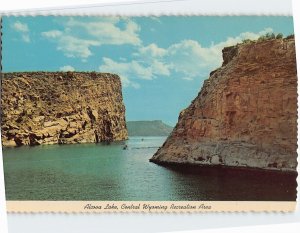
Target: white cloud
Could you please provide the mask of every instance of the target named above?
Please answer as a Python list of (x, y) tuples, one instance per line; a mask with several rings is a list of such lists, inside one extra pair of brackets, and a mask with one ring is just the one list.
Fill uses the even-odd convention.
[(157, 60), (153, 60), (151, 65), (151, 69), (153, 73), (153, 74), (166, 76), (170, 76), (171, 73), (169, 68), (170, 66), (166, 64), (161, 61)]
[(21, 21), (17, 21), (12, 25), (13, 29), (14, 29), (19, 32), (29, 32), (28, 25), (24, 23), (19, 22)]
[[(81, 29), (85, 31), (89, 35), (99, 42), (101, 44), (120, 45), (125, 44), (140, 45), (141, 41), (137, 33), (140, 29), (136, 23), (131, 20), (122, 18), (124, 19), (113, 17), (115, 18), (104, 18), (106, 19), (99, 18), (99, 21), (85, 22), (79, 21), (72, 18), (68, 21), (66, 25), (71, 29)], [(119, 23), (124, 23), (124, 29), (117, 25)]]
[(257, 33), (249, 32), (244, 32), (239, 35), (240, 36), (234, 37), (228, 37), (227, 40), (224, 41), (219, 43), (211, 47), (215, 47), (215, 49), (217, 49), (221, 51), (224, 47), (235, 45), (235, 44), (240, 43), (245, 39), (256, 40), (261, 36), (266, 34), (267, 33), (272, 33), (273, 31), (273, 29), (271, 28), (265, 28), (265, 29)]
[(166, 55), (167, 51), (165, 49), (161, 48), (160, 48), (155, 44), (153, 43), (147, 46), (141, 47), (140, 46), (138, 55), (141, 56), (150, 57), (148, 56), (155, 57), (161, 57), (165, 55)]
[(184, 80), (191, 81), (194, 79), (190, 77), (183, 77)]
[(208, 75), (209, 72), (218, 67), (222, 65), (222, 49), (225, 47), (235, 45), (242, 42), (245, 39), (257, 40), (260, 36), (273, 31), (270, 27), (260, 32), (256, 33), (250, 32), (246, 32), (242, 33), (236, 37), (228, 37), (226, 40), (208, 47), (203, 47), (199, 42), (192, 40), (184, 40), (179, 43), (171, 45), (167, 50), (167, 54), (165, 58), (171, 66), (171, 68), (177, 72), (185, 74), (185, 80), (191, 80), (191, 79), (205, 75)]
[(166, 55), (167, 51), (163, 48), (159, 48), (156, 44), (151, 44), (147, 46), (140, 46), (138, 50), (134, 55), (138, 60), (127, 61), (123, 59), (120, 59), (120, 63), (109, 58), (103, 58), (103, 63), (99, 68), (101, 72), (111, 72), (116, 73), (120, 75), (124, 86), (131, 86), (136, 88), (140, 86), (137, 83), (132, 81), (133, 80), (143, 79), (146, 80), (151, 80), (159, 76), (169, 76), (171, 73), (167, 64), (165, 64), (163, 60), (162, 62), (161, 58)]
[(27, 43), (29, 43), (31, 41), (29, 35), (27, 34), (23, 34), (22, 36), (22, 40)]
[(73, 66), (67, 65), (65, 66), (60, 67), (60, 71), (65, 71), (63, 72), (71, 71), (75, 71), (75, 68)]
[(130, 62), (117, 62), (109, 58), (104, 57), (103, 60), (103, 64), (98, 69), (102, 72), (106, 72), (115, 73), (119, 75), (120, 75), (121, 79), (122, 82), (125, 87), (131, 86), (135, 88), (139, 88), (141, 86), (132, 80), (135, 79), (141, 79), (150, 80), (154, 78), (154, 75), (151, 67), (146, 67), (142, 65), (138, 62), (134, 60)]
[(135, 60), (128, 63), (124, 62), (116, 62), (109, 58), (104, 57), (103, 59), (103, 63), (104, 64), (99, 67), (100, 71), (105, 72), (110, 72), (124, 74), (124, 76), (138, 77), (138, 78), (142, 79), (151, 80), (153, 77), (150, 66), (146, 68), (136, 61)]
[(65, 56), (70, 57), (77, 57), (85, 60), (92, 55), (91, 47), (95, 46), (108, 45), (117, 45), (130, 44), (136, 46), (141, 44), (141, 41), (138, 35), (140, 29), (138, 25), (131, 20), (124, 18), (110, 17), (112, 18), (106, 17), (108, 18), (97, 18), (92, 21), (85, 22), (77, 20), (71, 18), (64, 24), (65, 28), (63, 31), (58, 30), (54, 30), (42, 32), (42, 36), (51, 40), (57, 44), (57, 49), (63, 52)]
[(29, 29), (27, 24), (25, 23), (19, 22), (21, 21), (17, 21), (10, 26), (17, 32), (21, 34), (21, 37), (24, 42), (28, 43), (30, 42)]
[(50, 30), (52, 31), (42, 32), (42, 36), (49, 38), (50, 38), (54, 39), (59, 37), (63, 35), (63, 32), (58, 30)]
[(160, 48), (155, 44), (150, 44), (146, 46), (140, 46), (134, 54), (134, 60), (125, 62), (124, 61), (118, 62), (108, 58), (103, 58), (103, 62), (99, 69), (103, 72), (111, 72), (119, 74), (121, 76), (124, 86), (129, 86), (132, 84), (132, 80), (144, 79), (151, 80), (159, 76), (180, 76), (184, 80), (191, 81), (197, 78), (202, 78), (209, 75), (208, 74), (213, 70), (222, 65), (222, 49), (225, 47), (234, 45), (241, 42), (244, 39), (249, 39), (254, 40), (268, 32), (272, 32), (272, 28), (268, 28), (258, 33), (245, 32), (235, 37), (229, 37), (225, 40), (216, 44), (212, 44), (207, 47), (203, 47), (198, 41), (192, 40), (185, 40), (171, 45), (167, 48)]
[(156, 22), (161, 23), (160, 17), (155, 16), (151, 16), (150, 19)]
[(180, 73), (183, 73), (185, 76), (192, 77), (199, 75), (199, 73), (205, 69), (210, 69), (217, 66), (221, 62), (221, 58), (218, 53), (219, 51), (213, 47), (207, 48), (202, 47), (201, 44), (196, 41), (192, 40), (184, 40), (179, 43), (171, 45), (168, 49), (168, 53), (165, 59), (170, 65), (173, 70)]
[(79, 57), (84, 59), (87, 58), (92, 55), (92, 53), (90, 49), (91, 46), (97, 46), (100, 44), (96, 41), (77, 38), (72, 36), (65, 35), (60, 37), (59, 42), (57, 49), (63, 51), (66, 57)]
[(160, 76), (168, 76), (171, 74), (166, 64), (156, 60), (154, 60), (150, 63), (144, 63), (139, 61), (133, 60), (129, 62), (118, 62), (104, 56), (103, 63), (99, 67), (100, 72), (109, 72), (118, 74), (121, 78), (122, 82), (125, 87), (129, 86), (136, 87), (137, 83), (131, 80), (151, 80)]
[(61, 31), (54, 30), (50, 31), (44, 32), (41, 35), (56, 42), (57, 44), (57, 50), (62, 51), (66, 57), (76, 57), (80, 58), (84, 61), (87, 58), (92, 55), (92, 53), (90, 47), (93, 46), (99, 46), (100, 44), (98, 41), (94, 40), (83, 39), (73, 36)]
[(226, 40), (216, 44), (212, 44), (208, 47), (203, 47), (199, 42), (192, 40), (184, 40), (179, 43), (174, 44), (167, 48), (167, 52), (163, 59), (172, 71), (183, 74), (185, 80), (190, 80), (198, 77), (207, 76), (209, 72), (222, 65), (222, 49), (225, 47), (235, 45), (242, 42), (245, 39), (257, 40), (260, 36), (273, 31), (271, 28), (267, 28), (262, 31), (257, 33), (249, 32), (245, 32), (236, 37), (228, 37)]

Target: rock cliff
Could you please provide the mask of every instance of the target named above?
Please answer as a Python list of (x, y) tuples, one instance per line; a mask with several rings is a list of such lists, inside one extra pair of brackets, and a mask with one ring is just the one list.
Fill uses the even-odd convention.
[(27, 72), (25, 73), (4, 73), (2, 78), (1, 117), (2, 142), (3, 146), (39, 145), (42, 144), (63, 144), (97, 142), (123, 140), (128, 139), (125, 118), (125, 108), (123, 102), (120, 78), (116, 75), (103, 73), (65, 72)]
[(189, 107), (181, 112), (176, 126), (164, 144), (156, 153), (150, 161), (160, 164), (191, 164), (257, 168), (279, 170), (295, 171), (297, 163), (297, 85), (295, 47), (295, 42), (293, 38), (287, 39), (276, 39), (261, 41), (257, 41), (241, 44), (223, 49), (223, 66), (211, 73), (209, 78), (205, 81), (201, 90)]

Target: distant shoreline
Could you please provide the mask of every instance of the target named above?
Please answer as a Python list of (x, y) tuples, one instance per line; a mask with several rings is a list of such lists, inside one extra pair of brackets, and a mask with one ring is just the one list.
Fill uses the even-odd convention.
[(150, 120), (148, 121), (127, 121), (126, 123), (129, 137), (130, 136), (139, 136), (143, 137), (152, 136), (167, 136), (172, 132), (173, 128), (173, 127), (168, 125), (162, 121), (160, 120)]

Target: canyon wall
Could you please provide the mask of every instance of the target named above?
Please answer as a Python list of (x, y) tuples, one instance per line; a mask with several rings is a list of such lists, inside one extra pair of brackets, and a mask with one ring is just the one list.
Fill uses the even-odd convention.
[(276, 39), (250, 42), (229, 47), (223, 49), (223, 66), (211, 73), (209, 78), (205, 81), (199, 94), (192, 102), (190, 106), (181, 112), (176, 126), (164, 144), (156, 153), (150, 161), (160, 164), (188, 164), (256, 168), (275, 170), (295, 171), (297, 164), (297, 82), (295, 48), (295, 42), (293, 38), (287, 39)]
[(3, 146), (15, 146), (49, 144), (63, 144), (97, 142), (108, 142), (128, 139), (125, 118), (125, 107), (123, 103), (121, 82), (119, 76), (105, 73), (65, 72), (26, 72), (24, 73), (4, 73), (2, 78), (1, 109), (1, 124), (2, 142)]

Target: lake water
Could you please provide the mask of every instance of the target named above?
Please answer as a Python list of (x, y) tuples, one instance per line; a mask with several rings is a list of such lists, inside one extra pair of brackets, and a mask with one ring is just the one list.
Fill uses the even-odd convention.
[[(127, 201), (190, 200), (269, 200), (294, 201), (296, 197), (296, 174), (248, 170), (192, 167), (172, 168), (161, 167), (148, 161), (164, 141), (166, 137), (147, 137), (143, 139), (139, 137), (132, 137), (127, 141), (109, 145), (97, 144), (53, 145), (31, 147), (5, 148), (3, 152), (6, 192), (6, 199), (11, 200), (121, 200)], [(126, 142), (128, 149), (122, 150)]]

